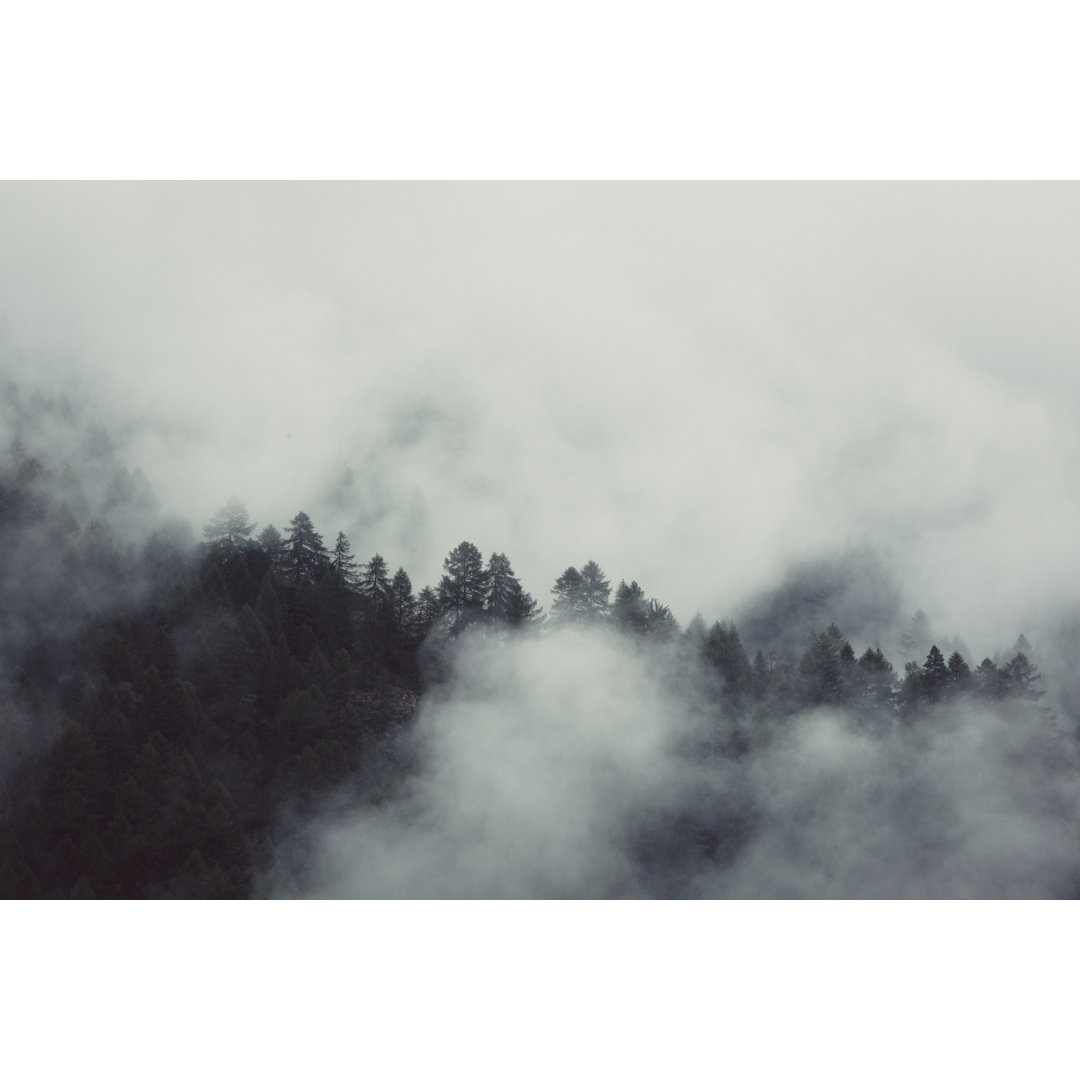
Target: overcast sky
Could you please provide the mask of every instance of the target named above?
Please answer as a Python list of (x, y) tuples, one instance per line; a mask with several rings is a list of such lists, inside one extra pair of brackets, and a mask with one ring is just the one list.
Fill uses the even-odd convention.
[(463, 539), (508, 554), (527, 588), (544, 604), (560, 571), (594, 558), (613, 581), (634, 578), (685, 622), (700, 608), (708, 621), (727, 616), (795, 561), (870, 544), (897, 572), (905, 605), (926, 607), (944, 633), (1013, 638), (1030, 612), (1077, 599), (1076, 542), (1080, 532), (1080, 306), (1080, 187), (1074, 184), (0, 184), (0, 345), (3, 368), (76, 397), (90, 393), (116, 423), (140, 423), (129, 463), (144, 468), (166, 506), (199, 525), (235, 491), (262, 526), (306, 510), (329, 543), (341, 528), (362, 560), (377, 550), (421, 585), (437, 581), (445, 553)]

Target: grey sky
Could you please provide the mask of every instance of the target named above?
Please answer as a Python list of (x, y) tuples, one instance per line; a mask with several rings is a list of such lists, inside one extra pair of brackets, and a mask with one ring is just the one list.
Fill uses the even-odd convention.
[(378, 550), (420, 585), (437, 580), (445, 553), (462, 539), (505, 553), (542, 604), (561, 570), (595, 558), (613, 580), (635, 578), (684, 622), (700, 607), (708, 620), (728, 615), (793, 561), (868, 543), (886, 552), (910, 607), (927, 606), (938, 626), (982, 643), (998, 628), (1010, 641), (1029, 612), (1078, 597), (1072, 568), (1080, 521), (1078, 476), (1080, 188), (1073, 184), (563, 184), (17, 184), (0, 184), (0, 339), (5, 365), (54, 388), (101, 395), (107, 415), (143, 425), (130, 448), (168, 506), (200, 523), (236, 491), (260, 522), (279, 525), (304, 508), (327, 539), (343, 528), (361, 559)]

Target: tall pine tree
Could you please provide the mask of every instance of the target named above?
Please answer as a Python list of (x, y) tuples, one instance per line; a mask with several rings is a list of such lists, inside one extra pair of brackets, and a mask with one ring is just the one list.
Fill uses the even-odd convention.
[(342, 582), (349, 591), (356, 591), (358, 576), (357, 564), (351, 553), (351, 545), (344, 533), (339, 531), (336, 540), (332, 560), (332, 564), (340, 577)]
[(320, 577), (329, 560), (322, 538), (316, 531), (310, 518), (306, 513), (301, 511), (290, 522), (288, 541), (287, 571), (292, 580), (297, 584), (304, 580), (315, 581)]
[(488, 579), (488, 592), (484, 609), (493, 621), (511, 626), (518, 626), (537, 617), (538, 605), (524, 589), (512, 569), (509, 559), (505, 554), (493, 553), (489, 560), (487, 571)]
[(472, 621), (482, 612), (489, 588), (489, 579), (479, 550), (472, 542), (464, 541), (451, 551), (444, 561), (444, 573), (438, 588), (441, 609), (453, 616), (455, 628), (460, 629), (467, 623)]

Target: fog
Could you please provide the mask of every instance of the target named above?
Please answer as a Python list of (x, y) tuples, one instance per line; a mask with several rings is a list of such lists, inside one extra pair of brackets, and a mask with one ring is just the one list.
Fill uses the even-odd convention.
[[(604, 632), (556, 631), (509, 641), (474, 638), (460, 645), (450, 686), (425, 701), (410, 737), (418, 761), (404, 791), (370, 805), (327, 804), (322, 815), (298, 828), (293, 851), (261, 885), (270, 895), (371, 898), (1052, 898), (1075, 894), (1080, 826), (1076, 743), (1039, 715), (999, 713), (969, 701), (940, 713), (933, 722), (868, 729), (842, 711), (807, 710), (779, 728), (747, 726), (746, 717), (709, 710), (702, 695), (704, 673), (672, 652), (643, 651)], [(750, 752), (733, 755), (722, 750), (737, 729), (750, 732)]]
[(436, 580), (446, 551), (462, 538), (509, 554), (528, 589), (541, 598), (565, 566), (595, 558), (614, 580), (636, 578), (685, 622), (700, 608), (708, 620), (731, 613), (798, 561), (869, 546), (889, 559), (909, 612), (921, 606), (951, 631), (974, 637), (1077, 593), (1069, 572), (1076, 533), (1080, 319), (1072, 299), (1077, 273), (1078, 188), (1068, 184), (5, 184), (0, 189), (0, 339), (5, 369), (56, 391), (89, 396), (147, 474), (166, 508), (199, 523), (236, 491), (260, 522), (283, 526), (302, 507), (327, 536), (343, 528), (360, 556), (379, 551), (421, 583)]
[[(1040, 650), (1056, 720), (956, 705), (931, 729), (856, 730), (844, 713), (822, 709), (799, 715), (739, 757), (723, 748), (744, 717), (705, 705), (704, 671), (676, 651), (644, 655), (616, 636), (549, 631), (510, 640), (466, 635), (454, 645), (449, 679), (425, 697), (400, 750), (414, 765), (404, 788), (364, 802), (343, 794), (294, 830), (301, 849), (262, 884), (268, 894), (336, 896), (1054, 896), (1076, 889), (1068, 853), (1076, 850), (1075, 663), (1046, 638), (1080, 603), (1074, 564), (1080, 525), (1080, 434), (1079, 188), (1074, 184), (120, 184), (0, 183), (0, 373), (20, 389), (0, 405), (5, 446), (16, 434), (51, 468), (86, 459), (89, 430), (154, 489), (154, 512), (199, 526), (235, 492), (262, 527), (307, 511), (324, 538), (344, 530), (361, 561), (378, 552), (407, 569), (415, 588), (437, 583), (446, 553), (463, 539), (509, 555), (524, 586), (543, 604), (561, 571), (594, 558), (613, 582), (635, 579), (682, 622), (736, 618), (748, 645), (799, 655), (807, 635), (836, 620), (857, 650), (880, 643), (902, 673), (896, 647), (915, 610), (925, 610), (940, 640), (963, 640), (972, 667), (1026, 633)], [(75, 412), (34, 410), (34, 398), (69, 401)]]

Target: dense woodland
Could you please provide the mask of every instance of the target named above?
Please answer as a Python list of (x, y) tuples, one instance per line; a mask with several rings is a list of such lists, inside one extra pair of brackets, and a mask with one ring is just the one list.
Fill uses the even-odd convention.
[[(857, 652), (838, 625), (819, 626), (794, 652), (779, 639), (747, 649), (734, 622), (694, 620), (681, 629), (668, 608), (633, 581), (612, 584), (595, 561), (569, 568), (552, 584), (545, 610), (520, 582), (507, 555), (463, 541), (447, 554), (441, 580), (417, 587), (404, 567), (393, 567), (378, 553), (357, 556), (345, 534), (326, 540), (302, 510), (286, 524), (259, 528), (240, 499), (233, 498), (204, 525), (200, 542), (184, 524), (157, 519), (154, 495), (140, 472), (110, 464), (95, 487), (70, 467), (49, 466), (16, 440), (0, 475), (0, 753), (0, 896), (7, 898), (244, 898), (259, 894), (259, 882), (288, 844), (288, 822), (312, 814), (329, 794), (368, 806), (392, 799), (413, 766), (406, 737), (418, 703), (452, 676), (455, 641), (466, 635), (545, 634), (564, 624), (608, 628), (637, 644), (642, 662), (701, 673), (704, 707), (717, 717), (717, 738), (695, 752), (731, 759), (746, 755), (809, 708), (831, 706), (872, 739), (906, 726), (934, 725), (957, 700), (1030, 719), (1044, 749), (1076, 740), (1070, 723), (1047, 704), (1046, 686), (1026, 637), (995, 658), (964, 656), (958, 641), (932, 641), (922, 613), (911, 619), (901, 651), (920, 658), (894, 662), (875, 643)], [(728, 820), (670, 823), (647, 843), (660, 861), (689, 848), (697, 858), (729, 859), (753, 823)]]

